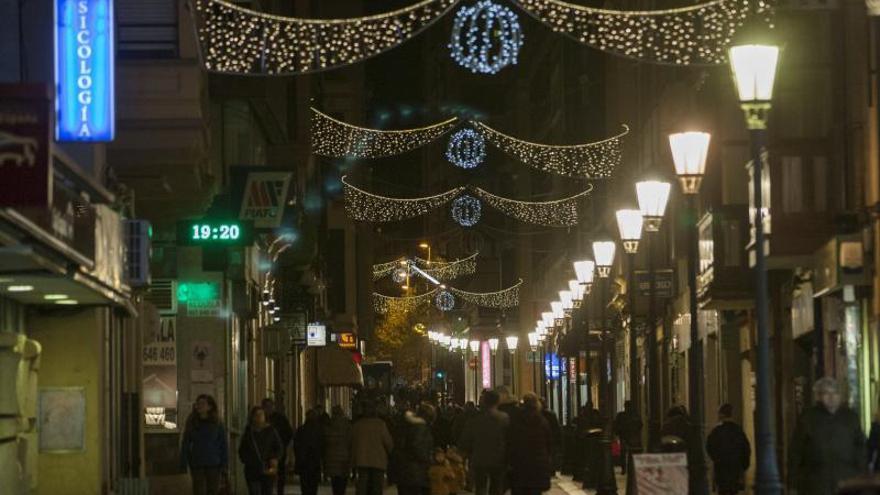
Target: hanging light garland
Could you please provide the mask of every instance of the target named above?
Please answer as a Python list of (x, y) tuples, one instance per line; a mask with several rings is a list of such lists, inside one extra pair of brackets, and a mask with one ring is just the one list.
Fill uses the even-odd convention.
[(396, 283), (400, 284), (406, 281), (409, 275), (409, 270), (405, 267), (400, 267), (395, 269), (392, 273), (392, 280)]
[(539, 202), (523, 201), (505, 198), (492, 194), (480, 188), (472, 188), (477, 198), (469, 195), (460, 195), (467, 187), (459, 187), (431, 197), (406, 199), (379, 196), (359, 189), (349, 184), (344, 175), (341, 180), (343, 184), (346, 210), (351, 218), (359, 221), (386, 222), (411, 218), (424, 214), (448, 202), (458, 195), (452, 206), (452, 218), (461, 225), (468, 227), (475, 225), (481, 217), (481, 205), (478, 198), (505, 214), (527, 223), (551, 227), (566, 227), (578, 224), (578, 201), (593, 190), (592, 184), (588, 185), (587, 189), (573, 196), (559, 200)]
[(438, 295), (444, 291), (453, 296), (453, 308), (455, 297), (476, 306), (501, 309), (511, 308), (519, 305), (519, 292), (523, 282), (521, 278), (517, 283), (510, 287), (494, 292), (471, 292), (449, 287), (438, 287), (428, 292), (415, 296), (405, 296), (399, 297), (387, 296), (374, 292), (373, 297), (374, 310), (381, 315), (391, 311), (412, 311), (423, 305), (433, 301), (436, 306)]
[(672, 65), (716, 65), (725, 63), (727, 50), (735, 33), (740, 29), (751, 14), (770, 14), (771, 8), (768, 2), (761, 0), (715, 0), (697, 5), (663, 10), (639, 11), (612, 10), (573, 4), (558, 0), (512, 0), (522, 9), (557, 32), (563, 33), (582, 43), (603, 51), (647, 62)]
[(397, 269), (401, 267), (401, 262), (405, 260), (402, 259), (395, 260), (378, 264), (374, 264), (372, 267), (372, 278), (374, 281), (380, 279), (393, 273)]
[(446, 159), (453, 164), (464, 169), (471, 169), (476, 167), (484, 161), (486, 156), (486, 150), (484, 138), (471, 128), (466, 128), (458, 131), (451, 137), (447, 146), (446, 155)]
[(341, 179), (344, 187), (344, 195), (346, 210), (349, 216), (355, 220), (375, 222), (384, 222), (402, 220), (422, 215), (450, 201), (464, 191), (465, 187), (459, 187), (438, 195), (428, 197), (403, 199), (380, 196), (372, 194), (357, 188), (348, 183), (344, 175)]
[(477, 224), (481, 216), (481, 204), (479, 200), (469, 195), (463, 195), (452, 201), (451, 212), (452, 218), (460, 225), (464, 227), (471, 227)]
[(495, 74), (505, 67), (516, 64), (519, 50), (523, 43), (523, 36), (516, 14), (508, 8), (494, 3), (489, 0), (480, 0), (475, 5), (462, 7), (456, 14), (453, 25), (449, 47), (451, 52), (451, 57), (461, 66), (470, 70), (474, 73)]
[(414, 258), (415, 263), (421, 267), (429, 275), (440, 281), (447, 281), (475, 273), (477, 264), (476, 260), (479, 253), (477, 252), (465, 258), (450, 262), (436, 261), (429, 262), (418, 257)]
[(578, 225), (578, 200), (592, 191), (593, 187), (591, 183), (586, 190), (573, 196), (559, 200), (543, 202), (526, 202), (499, 197), (479, 188), (475, 190), (477, 196), (493, 207), (504, 213), (521, 221), (537, 225), (552, 227), (564, 227)]
[(207, 69), (215, 72), (236, 74), (287, 75), (307, 73), (354, 64), (393, 48), (411, 38), (440, 18), (456, 4), (459, 0), (426, 0), (411, 6), (378, 15), (344, 19), (305, 19), (270, 15), (241, 7), (224, 0), (195, 0), (197, 18), (197, 29), (203, 61)]
[(501, 309), (515, 307), (519, 305), (519, 292), (523, 281), (520, 279), (515, 285), (499, 291), (484, 293), (470, 292), (450, 287), (448, 289), (452, 294), (471, 304), (482, 307), (488, 307)]
[(440, 310), (445, 312), (454, 309), (455, 305), (455, 297), (447, 290), (440, 289), (437, 293), (434, 299), (435, 306)]
[(312, 151), (317, 155), (333, 158), (377, 158), (398, 155), (432, 142), (450, 131), (457, 124), (457, 117), (442, 122), (419, 128), (402, 130), (383, 130), (363, 128), (342, 122), (327, 115), (312, 107)]
[(609, 178), (615, 169), (621, 162), (621, 138), (630, 132), (628, 126), (623, 125), (623, 132), (604, 140), (583, 144), (558, 146), (528, 142), (505, 134), (479, 122), (472, 122), (476, 130), (490, 143), (529, 166), (547, 172), (570, 177), (596, 179)]

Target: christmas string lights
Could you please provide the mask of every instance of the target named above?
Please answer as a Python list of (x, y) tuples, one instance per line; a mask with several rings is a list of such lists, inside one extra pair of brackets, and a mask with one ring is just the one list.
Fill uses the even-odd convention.
[(404, 296), (400, 297), (388, 296), (374, 292), (373, 297), (374, 310), (381, 315), (392, 311), (412, 311), (422, 305), (433, 301), (436, 306), (438, 297), (441, 293), (446, 292), (453, 296), (453, 308), (455, 296), (462, 300), (476, 306), (501, 309), (519, 306), (519, 291), (523, 282), (521, 278), (517, 283), (510, 287), (494, 292), (474, 292), (466, 291), (452, 287), (438, 287), (426, 293), (414, 296)]
[(474, 73), (495, 74), (508, 65), (516, 65), (519, 50), (523, 42), (523, 36), (516, 14), (508, 8), (494, 3), (489, 0), (480, 0), (475, 5), (462, 7), (456, 14), (453, 25), (449, 47), (453, 59), (461, 66), (470, 70)]
[(453, 295), (447, 290), (439, 290), (434, 299), (435, 306), (440, 310), (445, 312), (454, 309), (455, 305), (455, 299)]
[(574, 145), (551, 145), (528, 142), (508, 135), (479, 122), (472, 122), (476, 129), (487, 141), (527, 165), (540, 170), (570, 177), (596, 179), (609, 178), (615, 169), (621, 162), (621, 140), (630, 130), (625, 124), (621, 133), (601, 141)]
[(521, 278), (515, 285), (499, 291), (484, 293), (470, 292), (450, 287), (448, 289), (451, 293), (465, 301), (477, 306), (484, 307), (497, 308), (501, 309), (515, 307), (519, 305), (519, 291), (523, 282)]
[(471, 227), (477, 224), (481, 216), (481, 203), (475, 198), (469, 195), (463, 195), (452, 201), (451, 212), (452, 218), (460, 225), (464, 227)]
[(375, 222), (386, 222), (407, 219), (422, 215), (448, 202), (464, 191), (465, 187), (459, 187), (435, 196), (403, 199), (386, 197), (372, 194), (357, 188), (348, 183), (345, 175), (341, 178), (344, 188), (344, 195), (346, 211), (353, 220)]
[(382, 278), (392, 273), (403, 265), (400, 263), (405, 260), (401, 259), (390, 261), (385, 263), (375, 264), (372, 267), (372, 278), (374, 281)]
[(379, 158), (401, 154), (422, 146), (437, 139), (451, 130), (457, 124), (457, 117), (421, 128), (401, 130), (381, 130), (358, 127), (335, 119), (312, 107), (312, 151), (317, 155), (334, 158)]
[(426, 0), (411, 6), (382, 14), (346, 19), (307, 19), (270, 15), (238, 6), (225, 0), (195, 0), (197, 19), (197, 29), (203, 61), (208, 71), (236, 74), (286, 75), (308, 73), (353, 64), (386, 51), (410, 39), (448, 12), (460, 0)]
[(647, 62), (672, 65), (715, 65), (725, 63), (727, 50), (735, 33), (741, 28), (750, 15), (770, 14), (771, 6), (765, 0), (715, 0), (697, 5), (665, 10), (635, 11), (612, 10), (573, 4), (558, 0), (512, 0), (521, 8), (556, 32), (563, 33), (580, 42), (606, 52)]
[(449, 281), (465, 275), (469, 275), (475, 273), (476, 269), (476, 259), (479, 253), (475, 253), (465, 258), (449, 262), (439, 261), (429, 261), (416, 257), (414, 260), (416, 264), (423, 268), (426, 273), (440, 281)]
[(503, 213), (527, 223), (552, 227), (566, 227), (578, 224), (578, 201), (593, 190), (591, 183), (586, 190), (570, 197), (558, 200), (539, 202), (524, 201), (505, 198), (490, 193), (480, 188), (471, 188), (478, 198), (468, 195), (460, 195), (467, 187), (459, 187), (431, 197), (405, 199), (385, 197), (366, 192), (349, 184), (344, 175), (341, 180), (343, 184), (346, 210), (351, 218), (361, 221), (384, 222), (406, 219), (425, 214), (459, 196), (453, 203), (452, 215), (454, 220), (463, 226), (474, 226), (481, 216), (480, 199)]
[(508, 215), (527, 223), (551, 227), (564, 227), (578, 225), (578, 200), (591, 192), (593, 188), (591, 183), (587, 189), (573, 196), (559, 200), (543, 202), (526, 202), (499, 197), (479, 188), (475, 190), (477, 196), (491, 206)]
[(450, 138), (445, 155), (447, 160), (460, 168), (469, 169), (475, 168), (483, 162), (486, 156), (485, 143), (484, 138), (472, 129), (466, 128), (458, 131)]

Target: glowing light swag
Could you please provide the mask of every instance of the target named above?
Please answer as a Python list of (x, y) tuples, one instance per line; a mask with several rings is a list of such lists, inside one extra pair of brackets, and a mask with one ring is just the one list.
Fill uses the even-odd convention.
[(114, 27), (113, 0), (54, 0), (55, 18), (56, 137), (57, 141), (83, 141), (100, 142), (113, 140), (115, 132), (114, 110)]

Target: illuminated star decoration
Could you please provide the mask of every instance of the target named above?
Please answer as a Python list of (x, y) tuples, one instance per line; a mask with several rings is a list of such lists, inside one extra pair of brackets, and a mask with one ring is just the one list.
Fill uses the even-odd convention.
[(195, 0), (197, 16), (197, 29), (203, 62), (208, 71), (233, 74), (288, 75), (308, 73), (354, 64), (393, 48), (408, 40), (436, 21), (452, 8), (460, 0), (426, 0), (408, 7), (381, 14), (362, 17), (341, 19), (308, 19), (270, 15), (238, 6), (225, 0)]
[(484, 161), (486, 156), (485, 142), (482, 136), (470, 128), (460, 130), (453, 134), (448, 143), (445, 156), (448, 161), (457, 166), (464, 169), (471, 169), (476, 167)]
[(460, 225), (464, 227), (471, 227), (477, 224), (481, 216), (481, 204), (479, 200), (469, 195), (462, 195), (454, 200), (451, 207), (451, 214), (453, 219)]
[(400, 297), (388, 296), (374, 292), (373, 297), (374, 310), (381, 315), (393, 310), (412, 311), (424, 304), (435, 302), (438, 295), (441, 291), (446, 291), (456, 298), (476, 306), (490, 308), (504, 309), (518, 306), (520, 289), (523, 282), (520, 278), (513, 286), (495, 292), (476, 292), (466, 291), (451, 287), (442, 288), (438, 287), (426, 293), (414, 296), (404, 296)]
[(478, 199), (469, 195), (460, 195), (467, 189), (471, 189), (475, 195), (494, 208), (507, 215), (527, 223), (551, 227), (570, 227), (578, 224), (578, 202), (593, 190), (592, 184), (588, 184), (585, 190), (566, 198), (548, 201), (525, 201), (506, 198), (495, 195), (478, 187), (459, 187), (434, 196), (419, 198), (396, 198), (381, 196), (364, 191), (348, 183), (344, 175), (341, 180), (343, 184), (346, 211), (351, 218), (358, 221), (387, 222), (406, 219), (425, 214), (455, 198), (461, 201), (453, 205), (452, 214), (454, 219), (465, 227), (475, 225), (480, 215), (480, 204)]
[(735, 34), (751, 15), (764, 15), (767, 23), (772, 12), (771, 4), (764, 0), (715, 0), (696, 5), (670, 9), (641, 11), (612, 10), (573, 4), (558, 0), (512, 0), (521, 8), (538, 20), (548, 25), (553, 31), (563, 33), (577, 41), (608, 53), (651, 63), (671, 65), (717, 65), (726, 63), (727, 50)]
[(470, 70), (474, 73), (495, 74), (508, 65), (516, 65), (519, 50), (523, 42), (523, 37), (516, 13), (508, 8), (494, 3), (489, 0), (481, 0), (472, 6), (464, 6), (456, 13), (449, 46), (452, 58), (461, 66)]
[(377, 158), (398, 155), (432, 142), (453, 129), (457, 122), (457, 117), (421, 128), (398, 130), (383, 130), (363, 128), (342, 122), (327, 115), (312, 107), (311, 129), (312, 151), (317, 155), (334, 158)]

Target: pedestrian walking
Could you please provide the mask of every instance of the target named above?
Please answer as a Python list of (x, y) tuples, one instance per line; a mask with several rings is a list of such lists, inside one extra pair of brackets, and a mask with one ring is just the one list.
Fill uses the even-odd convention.
[(866, 471), (866, 460), (865, 438), (860, 426), (858, 414), (842, 404), (838, 384), (833, 378), (826, 377), (817, 380), (813, 387), (814, 405), (804, 411), (797, 423), (789, 451), (791, 485), (795, 487), (798, 495), (826, 495), (835, 493), (839, 482), (862, 474)]
[(870, 431), (866, 445), (867, 447), (868, 468), (870, 473), (873, 474), (880, 473), (880, 412), (874, 418), (871, 424)]
[(352, 433), (352, 428), (350, 422), (341, 406), (335, 405), (331, 411), (331, 419), (324, 431), (323, 447), (324, 471), (325, 476), (330, 477), (333, 495), (345, 495), (348, 479), (351, 473), (351, 454), (350, 450)]
[(562, 430), (558, 419), (556, 415), (553, 411), (549, 410), (546, 403), (543, 399), (539, 399), (539, 403), (541, 408), (541, 414), (547, 422), (551, 433), (551, 452), (553, 453), (552, 462), (551, 475), (555, 473), (557, 467), (560, 463), (560, 457), (562, 450)]
[(430, 495), (450, 495), (455, 492), (452, 488), (455, 482), (455, 477), (454, 472), (449, 463), (445, 451), (441, 448), (436, 448), (434, 452), (434, 459), (432, 464), (429, 468), (428, 473), (430, 488)]
[(733, 409), (731, 405), (726, 403), (719, 407), (719, 424), (713, 428), (707, 438), (706, 450), (713, 463), (714, 479), (713, 484), (720, 495), (735, 495), (745, 488), (744, 475), (750, 464), (751, 452), (750, 444), (742, 428), (732, 420)]
[(255, 406), (250, 410), (247, 427), (241, 439), (238, 451), (239, 458), (244, 466), (244, 472), (249, 495), (271, 495), (279, 469), (279, 461), (281, 456), (282, 444), (280, 437), (275, 429), (267, 420), (264, 409), (260, 406)]
[(629, 455), (634, 449), (639, 447), (641, 443), (641, 434), (643, 425), (640, 417), (638, 413), (634, 408), (631, 400), (624, 401), (624, 409), (615, 416), (612, 427), (613, 433), (620, 439), (621, 451), (620, 455), (623, 475), (626, 473)]
[(322, 410), (313, 409), (307, 412), (305, 421), (296, 431), (294, 437), (295, 471), (299, 477), (302, 495), (316, 495), (321, 478), (321, 463), (323, 448), (323, 427)]
[(422, 403), (415, 413), (407, 411), (404, 418), (403, 441), (399, 446), (399, 464), (397, 474), (398, 495), (429, 495), (429, 487), (428, 470), (433, 458), (433, 441), (431, 433), (431, 425), (434, 419), (434, 408), (426, 403)]
[(532, 393), (528, 393), (523, 396), (522, 406), (516, 416), (511, 419), (508, 438), (508, 465), (510, 469), (509, 484), (511, 488), (512, 495), (537, 495), (549, 489), (552, 472), (552, 464), (553, 446), (551, 429), (541, 411), (541, 405), (537, 396)]
[(194, 495), (218, 495), (222, 478), (225, 479), (228, 462), (228, 446), (226, 432), (220, 420), (218, 408), (216, 402), (212, 396), (203, 393), (197, 399), (193, 406), (193, 411), (186, 420), (180, 455), (181, 468), (185, 471), (189, 469), (192, 482), (192, 491)]
[(509, 415), (498, 410), (500, 397), (496, 391), (487, 390), (482, 393), (480, 401), (481, 410), (465, 427), (462, 437), (459, 441), (459, 447), (468, 459), (474, 475), (474, 495), (501, 495), (504, 490), (506, 467), (506, 455), (507, 431), (510, 421)]
[(385, 473), (388, 468), (388, 460), (393, 448), (393, 441), (385, 421), (377, 417), (376, 405), (371, 401), (364, 401), (361, 405), (362, 416), (353, 424), (351, 436), (352, 440), (351, 447), (352, 462), (357, 472), (356, 495), (382, 495)]
[(293, 437), (294, 432), (290, 422), (286, 416), (277, 408), (274, 400), (270, 398), (265, 398), (261, 404), (265, 412), (267, 421), (273, 426), (278, 434), (282, 444), (281, 455), (279, 459), (279, 467), (276, 482), (277, 495), (284, 495), (284, 487), (286, 483), (287, 473), (288, 448)]
[(494, 392), (499, 396), (498, 410), (508, 415), (511, 419), (515, 416), (519, 409), (519, 404), (516, 398), (511, 393), (509, 388), (505, 385), (502, 385), (495, 387)]

